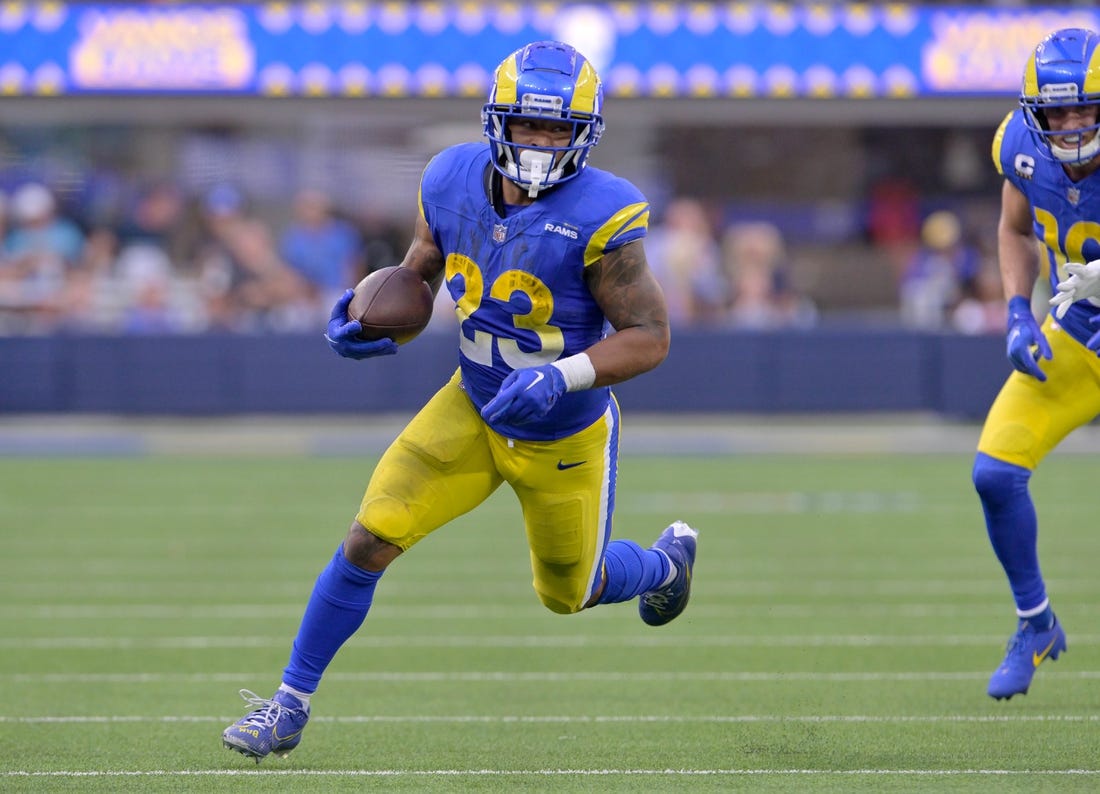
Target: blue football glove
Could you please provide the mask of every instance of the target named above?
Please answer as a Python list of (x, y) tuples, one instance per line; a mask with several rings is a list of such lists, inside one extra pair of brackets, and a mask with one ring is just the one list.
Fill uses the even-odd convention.
[(397, 354), (398, 350), (397, 344), (388, 338), (370, 341), (364, 340), (357, 336), (363, 328), (358, 321), (348, 319), (347, 308), (354, 295), (354, 290), (348, 289), (337, 301), (332, 310), (325, 337), (332, 349), (341, 356), (357, 360), (377, 356)]
[(496, 396), (482, 407), (481, 415), (490, 424), (502, 423), (520, 425), (540, 419), (548, 413), (567, 390), (565, 378), (559, 369), (551, 365), (515, 370), (505, 378)]
[[(1100, 356), (1100, 331), (1096, 331), (1088, 340), (1086, 344), (1087, 348), (1095, 352)], [(1100, 327), (1100, 314), (1090, 318), (1089, 323), (1094, 327)]]
[(1037, 363), (1040, 358), (1052, 359), (1052, 350), (1035, 319), (1028, 299), (1022, 296), (1015, 296), (1008, 301), (1007, 344), (1007, 355), (1016, 370), (1034, 377), (1040, 381), (1045, 381), (1046, 377)]

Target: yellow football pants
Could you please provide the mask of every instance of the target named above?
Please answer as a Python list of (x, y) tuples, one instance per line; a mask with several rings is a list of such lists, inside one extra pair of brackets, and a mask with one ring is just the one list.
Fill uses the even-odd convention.
[(534, 589), (545, 607), (560, 614), (579, 612), (601, 583), (603, 554), (611, 532), (618, 452), (618, 407), (614, 400), (599, 421), (572, 436), (544, 443), (508, 439), (493, 431), (483, 420), (466, 395), (457, 374), (421, 409), (384, 453), (367, 486), (356, 520), (378, 537), (407, 550), (430, 533), (485, 501), (505, 481), (519, 498), (530, 555)]
[(1048, 316), (1041, 327), (1050, 344), (1053, 356), (1049, 361), (1041, 360), (1040, 365), (1047, 378), (1044, 383), (1017, 371), (1010, 374), (988, 413), (978, 444), (978, 450), (994, 458), (1031, 470), (1073, 430), (1090, 422), (1100, 413), (1100, 357), (1069, 336)]

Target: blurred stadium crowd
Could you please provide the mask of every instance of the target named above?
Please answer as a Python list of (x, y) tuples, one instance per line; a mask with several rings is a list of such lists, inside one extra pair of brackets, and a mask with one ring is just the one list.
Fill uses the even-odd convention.
[(248, 196), (232, 184), (216, 183), (198, 196), (188, 196), (181, 187), (164, 180), (138, 188), (128, 200), (119, 201), (119, 211), (95, 220), (61, 204), (55, 191), (41, 182), (27, 181), (0, 198), (0, 220), (3, 242), (0, 259), (0, 334), (105, 333), (297, 332), (321, 328), (336, 295), (371, 269), (396, 263), (404, 247), (404, 230), (371, 226), (367, 220), (342, 217), (322, 190), (304, 189), (286, 200), (291, 208), (286, 223), (277, 228), (251, 212)]
[[(31, 179), (0, 195), (0, 335), (64, 333), (157, 334), (307, 332), (322, 328), (335, 297), (372, 270), (399, 262), (410, 238), (412, 227), (342, 209), (325, 190), (304, 187), (284, 200), (284, 220), (254, 212), (251, 199), (240, 186), (221, 181), (192, 194), (176, 183), (162, 180), (124, 191), (111, 212), (96, 211), (87, 202), (69, 206), (45, 183)], [(655, 206), (647, 248), (651, 264), (666, 293), (674, 326), (750, 330), (812, 327), (821, 321), (823, 312), (777, 225), (764, 220), (724, 221), (714, 206), (697, 197), (677, 196)], [(872, 245), (882, 249), (895, 271), (896, 303), (882, 309), (902, 326), (931, 330), (952, 329), (968, 333), (1001, 332), (1004, 322), (1004, 309), (991, 241), (968, 231), (956, 213), (941, 208), (922, 216), (918, 205), (889, 199), (871, 213)], [(433, 327), (446, 326), (452, 312), (438, 311)]]
[[(722, 329), (763, 330), (815, 327), (829, 307), (818, 307), (811, 278), (843, 278), (825, 273), (828, 246), (802, 246), (794, 253), (775, 224), (762, 220), (740, 220), (723, 225), (715, 221), (704, 202), (683, 196), (670, 202), (654, 227), (649, 248), (651, 265), (665, 288), (674, 325)], [(969, 334), (1002, 333), (1005, 320), (1004, 304), (992, 240), (968, 230), (957, 212), (939, 208), (922, 215), (917, 203), (877, 208), (872, 214), (870, 237), (859, 256), (866, 273), (885, 267), (890, 269), (896, 301), (880, 308), (878, 321), (926, 331), (951, 330)], [(852, 293), (859, 292), (859, 284), (850, 284)]]

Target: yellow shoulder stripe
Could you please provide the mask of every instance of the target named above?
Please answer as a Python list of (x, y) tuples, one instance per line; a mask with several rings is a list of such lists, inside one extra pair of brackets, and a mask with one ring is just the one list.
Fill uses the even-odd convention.
[(995, 133), (992, 144), (992, 157), (995, 166), (999, 174), (1004, 174), (1001, 162), (1001, 149), (1006, 128), (1012, 116), (1015, 111), (1010, 111), (1003, 120)]
[(587, 267), (600, 259), (609, 243), (619, 236), (638, 228), (647, 228), (649, 216), (649, 204), (645, 202), (639, 202), (625, 207), (618, 211), (595, 232), (590, 239), (586, 248), (584, 258), (584, 265)]

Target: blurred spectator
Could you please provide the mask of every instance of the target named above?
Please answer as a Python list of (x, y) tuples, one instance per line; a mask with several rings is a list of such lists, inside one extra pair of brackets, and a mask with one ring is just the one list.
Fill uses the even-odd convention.
[(664, 212), (662, 222), (650, 231), (646, 243), (648, 260), (655, 277), (664, 290), (671, 325), (675, 327), (712, 323), (720, 317), (726, 296), (726, 286), (722, 276), (720, 252), (703, 204), (696, 199), (681, 197), (672, 201)]
[(38, 183), (29, 183), (16, 190), (12, 197), (10, 209), (14, 225), (5, 240), (5, 254), (13, 260), (41, 258), (56, 260), (66, 267), (75, 266), (78, 262), (84, 246), (84, 235), (78, 226), (71, 220), (59, 214), (55, 198), (49, 189)]
[(166, 334), (198, 331), (205, 326), (206, 320), (195, 283), (179, 276), (166, 253), (158, 246), (146, 243), (131, 243), (120, 253), (116, 271), (116, 289), (122, 303), (117, 323), (119, 331), (129, 334)]
[(732, 297), (724, 322), (729, 327), (758, 330), (811, 327), (817, 323), (819, 313), (812, 302), (793, 288), (785, 259), (785, 246), (779, 230), (773, 224), (765, 222), (747, 222), (732, 225), (726, 232), (723, 239), (724, 266), (732, 289)]
[(867, 236), (872, 245), (884, 252), (891, 266), (895, 280), (899, 280), (919, 244), (920, 216), (920, 195), (913, 183), (905, 177), (890, 176), (872, 185), (869, 192), (867, 216)]
[(178, 186), (169, 182), (158, 181), (142, 188), (124, 220), (119, 226), (117, 232), (121, 250), (133, 245), (152, 246), (164, 252), (177, 268), (184, 268), (187, 255), (187, 235), (191, 230), (188, 223), (185, 197)]
[(6, 314), (17, 314), (21, 331), (38, 332), (49, 331), (54, 327), (71, 273), (78, 266), (84, 247), (84, 234), (74, 222), (59, 214), (55, 198), (49, 189), (38, 183), (28, 183), (17, 189), (12, 196), (9, 206), (12, 224), (3, 241), (3, 260), (0, 266), (0, 304), (6, 307)]
[(202, 212), (205, 238), (201, 241), (197, 260), (207, 315), (214, 328), (238, 331), (262, 330), (293, 331), (316, 327), (316, 319), (300, 299), (306, 292), (303, 280), (281, 260), (270, 230), (264, 223), (248, 214), (244, 197), (235, 186), (220, 183), (210, 189), (203, 199)]
[(1001, 278), (996, 261), (989, 261), (982, 265), (968, 290), (951, 314), (951, 326), (957, 331), (967, 334), (991, 334), (1002, 335), (1005, 331), (1007, 320), (1007, 305), (1004, 297)]
[(111, 276), (111, 324), (116, 331), (133, 334), (156, 334), (202, 331), (208, 322), (199, 294), (199, 280), (187, 258), (189, 236), (196, 232), (189, 220), (185, 198), (179, 186), (165, 181), (155, 181), (140, 191), (118, 233), (120, 249)]
[(362, 260), (362, 240), (354, 226), (334, 214), (329, 196), (320, 190), (304, 189), (295, 196), (292, 220), (284, 230), (279, 240), (279, 250), (284, 261), (302, 278), (306, 291), (301, 299), (314, 307), (319, 321), (326, 319), (333, 303), (346, 288), (353, 286), (359, 281), (363, 267)]
[(356, 223), (363, 241), (363, 247), (361, 256), (363, 269), (360, 278), (370, 272), (389, 266), (398, 265), (402, 260), (412, 240), (412, 230), (402, 222), (400, 223), (394, 221), (374, 207), (367, 207), (356, 217)]
[(901, 318), (905, 325), (916, 328), (936, 330), (948, 327), (950, 314), (966, 292), (971, 291), (979, 269), (980, 259), (977, 249), (965, 243), (961, 221), (953, 212), (942, 210), (933, 213), (926, 218), (921, 227), (921, 245), (908, 264), (899, 288)]
[(65, 320), (63, 326), (65, 331), (92, 332), (114, 330), (110, 327), (108, 306), (114, 299), (111, 281), (112, 272), (118, 255), (118, 239), (113, 230), (107, 227), (99, 227), (90, 231), (86, 237), (79, 265), (70, 270), (66, 279), (61, 303), (65, 306)]

